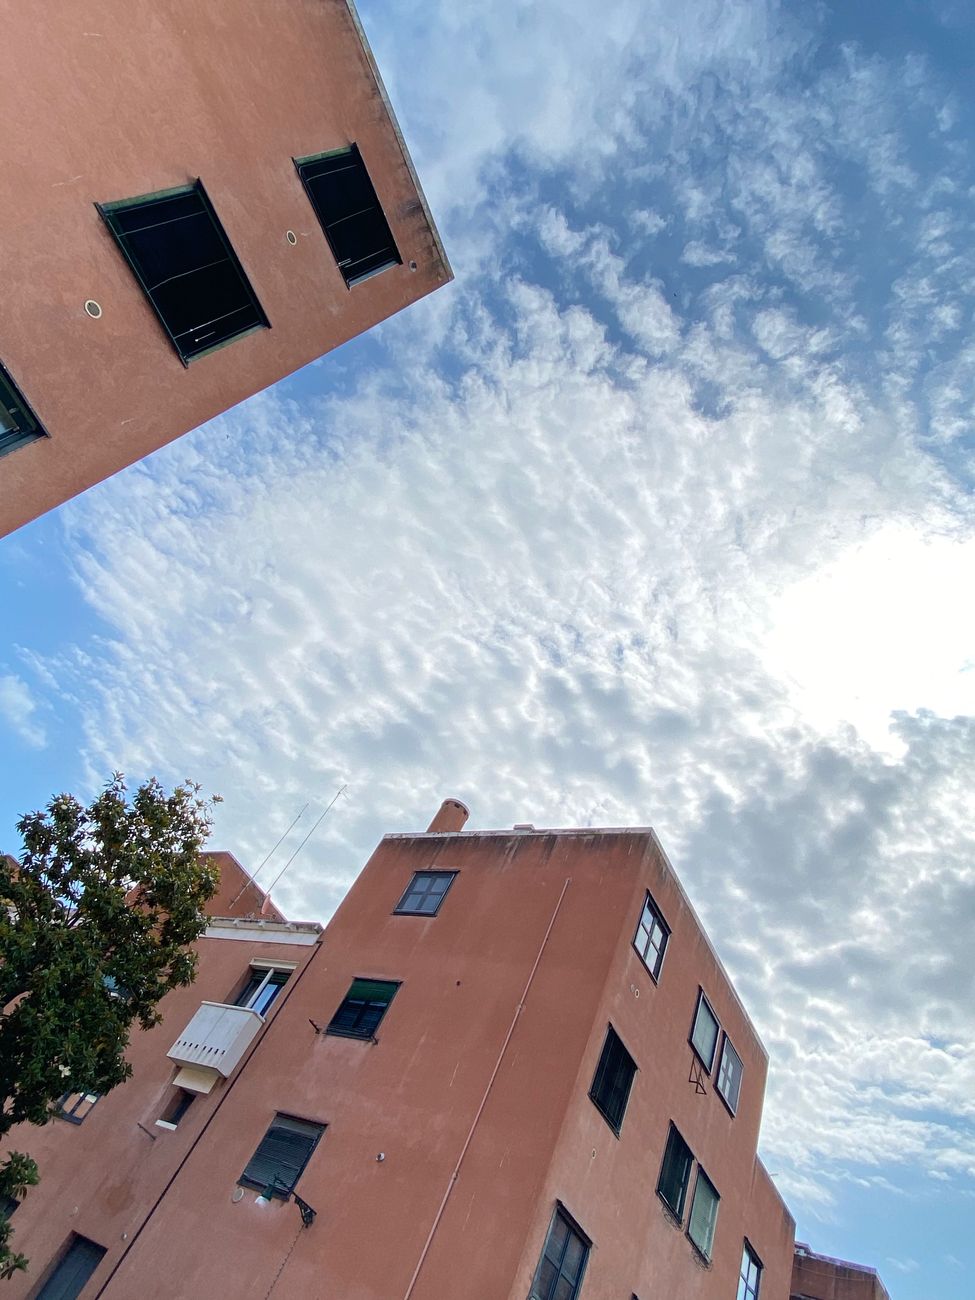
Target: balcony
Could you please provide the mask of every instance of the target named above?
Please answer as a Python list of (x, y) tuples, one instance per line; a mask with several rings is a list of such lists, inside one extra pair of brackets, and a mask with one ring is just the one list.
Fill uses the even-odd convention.
[(264, 1023), (264, 1018), (257, 1012), (249, 1008), (204, 1001), (167, 1054), (178, 1065), (208, 1072), (214, 1080), (216, 1075), (228, 1078)]

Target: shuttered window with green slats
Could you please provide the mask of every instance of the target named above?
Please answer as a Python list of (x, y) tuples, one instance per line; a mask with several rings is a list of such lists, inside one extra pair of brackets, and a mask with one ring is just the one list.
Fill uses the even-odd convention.
[(325, 1125), (278, 1114), (238, 1181), (243, 1184), (263, 1190), (268, 1189), (275, 1195), (284, 1198), (293, 1190), (325, 1129)]

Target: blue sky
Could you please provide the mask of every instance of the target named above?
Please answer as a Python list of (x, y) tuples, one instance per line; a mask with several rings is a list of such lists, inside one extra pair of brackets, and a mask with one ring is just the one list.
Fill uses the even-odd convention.
[(975, 687), (973, 450), (973, 19), (963, 3), (780, 6), (755, 0), (446, 3), (359, 5), (458, 277), (450, 288), (8, 539), (0, 547), (0, 709), (7, 761), (0, 797), (0, 846), (16, 849), (15, 817), (63, 788), (88, 795), (114, 770), (196, 780), (224, 796), (215, 839), (255, 867), (305, 802), (312, 804), (294, 842), (342, 783), (349, 789), (277, 891), (290, 914), (326, 919), (382, 832), (423, 827), (446, 793), (469, 802), (473, 826), (654, 824), (772, 1053), (762, 1153), (813, 1248), (877, 1265), (895, 1300), (962, 1300), (975, 1263), (968, 1223), (975, 1193), (973, 998)]

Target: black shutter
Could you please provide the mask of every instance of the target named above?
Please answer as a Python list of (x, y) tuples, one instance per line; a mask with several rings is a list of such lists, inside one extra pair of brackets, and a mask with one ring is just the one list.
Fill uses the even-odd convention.
[(270, 1187), (282, 1196), (293, 1189), (324, 1131), (325, 1126), (278, 1114), (246, 1168), (239, 1181), (263, 1189)]
[(401, 262), (392, 234), (357, 147), (353, 145), (346, 151), (294, 161), (340, 270), (349, 287), (378, 272)]

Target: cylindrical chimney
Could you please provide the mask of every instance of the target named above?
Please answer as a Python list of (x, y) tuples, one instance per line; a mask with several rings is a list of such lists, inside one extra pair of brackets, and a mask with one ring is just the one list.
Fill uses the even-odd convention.
[(443, 801), (440, 808), (427, 829), (427, 833), (434, 832), (448, 833), (462, 830), (469, 816), (469, 810), (460, 800), (449, 798)]

